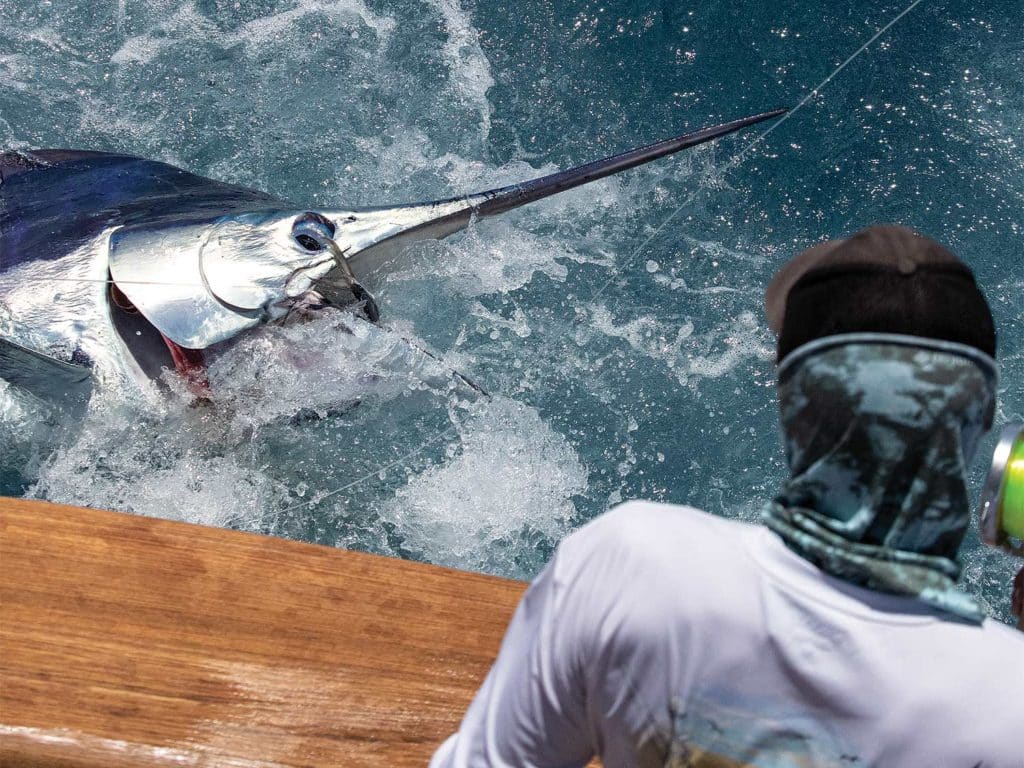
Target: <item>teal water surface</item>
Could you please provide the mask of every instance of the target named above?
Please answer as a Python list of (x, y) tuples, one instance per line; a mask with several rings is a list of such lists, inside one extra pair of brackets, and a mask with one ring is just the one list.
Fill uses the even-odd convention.
[[(905, 223), (945, 243), (969, 263), (988, 292), (999, 329), (1000, 396), (997, 424), (1024, 415), (1024, 131), (1024, 7), (1019, 0), (923, 1), (839, 73), (794, 115), (752, 148), (757, 129), (489, 221), (448, 242), (419, 244), (380, 292), (386, 328), (340, 328), (337, 318), (257, 334), (223, 355), (210, 370), (232, 408), (198, 414), (179, 398), (157, 413), (114, 398), (96, 398), (82, 424), (64, 425), (8, 391), (0, 393), (3, 491), (273, 533), (521, 577), (536, 573), (563, 535), (622, 499), (642, 497), (686, 503), (750, 520), (784, 477), (774, 390), (773, 340), (761, 313), (761, 290), (779, 264), (800, 247), (880, 221)], [(529, 178), (697, 127), (778, 106), (794, 106), (907, 5), (877, 0), (797, 3), (483, 2), (353, 0), (0, 2), (0, 146), (13, 148), (65, 146), (134, 153), (315, 205), (371, 205), (444, 197)], [(965, 549), (965, 585), (1004, 619), (1013, 561), (980, 546), (973, 534)], [(415, 340), (486, 386), (492, 400), (469, 398), (405, 346), (402, 337)]]

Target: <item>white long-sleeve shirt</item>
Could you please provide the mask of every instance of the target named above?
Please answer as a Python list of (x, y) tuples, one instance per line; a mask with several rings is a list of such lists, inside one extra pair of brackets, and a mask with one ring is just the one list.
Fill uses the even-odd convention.
[(430, 768), (583, 766), (597, 753), (608, 767), (698, 766), (958, 768), (1024, 768), (1024, 634), (991, 620), (978, 627), (951, 620), (915, 600), (867, 590), (830, 577), (788, 549), (777, 536), (763, 527), (718, 518), (688, 507), (634, 501), (618, 507), (564, 540), (551, 562), (526, 593), (511, 622), (498, 658), (456, 732), (435, 754)]

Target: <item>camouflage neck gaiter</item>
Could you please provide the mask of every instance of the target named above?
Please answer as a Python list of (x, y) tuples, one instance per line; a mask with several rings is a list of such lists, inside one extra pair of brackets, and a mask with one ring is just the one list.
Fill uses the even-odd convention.
[(911, 596), (974, 623), (985, 618), (980, 604), (954, 586), (961, 569), (956, 555), (970, 518), (965, 472), (993, 414), (996, 378), (995, 361), (971, 346), (917, 337), (886, 334), (847, 334), (822, 338), (797, 348), (781, 362), (778, 373), (782, 424), (791, 478), (765, 511), (764, 522), (796, 552), (834, 577), (881, 592)]

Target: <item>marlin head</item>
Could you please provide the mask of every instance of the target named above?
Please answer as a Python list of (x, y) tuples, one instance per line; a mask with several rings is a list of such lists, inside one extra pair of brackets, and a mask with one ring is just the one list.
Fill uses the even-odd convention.
[(297, 302), (321, 301), (335, 306), (358, 305), (367, 317), (376, 322), (379, 312), (367, 286), (373, 284), (405, 246), (418, 240), (443, 238), (466, 228), (473, 217), (493, 216), (717, 138), (786, 112), (774, 110), (693, 132), (530, 181), (471, 195), (426, 203), (356, 210), (248, 210), (201, 221), (190, 217), (122, 226), (111, 235), (110, 273), (117, 286), (163, 335), (184, 348), (202, 349), (225, 340), (247, 329), (288, 315)]

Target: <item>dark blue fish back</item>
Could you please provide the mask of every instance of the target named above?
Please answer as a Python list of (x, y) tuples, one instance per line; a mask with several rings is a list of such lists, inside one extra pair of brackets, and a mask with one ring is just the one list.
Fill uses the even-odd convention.
[(164, 163), (124, 155), (74, 150), (40, 150), (29, 152), (8, 152), (0, 154), (0, 273), (26, 261), (51, 260), (68, 254), (109, 226), (150, 222), (155, 224), (176, 220), (208, 220), (230, 213), (292, 206), (262, 192), (205, 178)]

